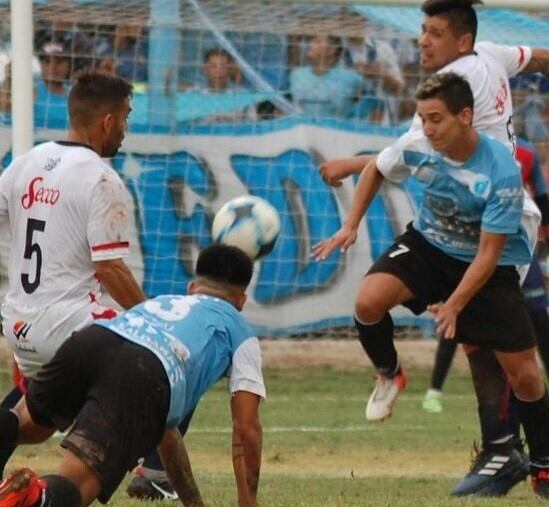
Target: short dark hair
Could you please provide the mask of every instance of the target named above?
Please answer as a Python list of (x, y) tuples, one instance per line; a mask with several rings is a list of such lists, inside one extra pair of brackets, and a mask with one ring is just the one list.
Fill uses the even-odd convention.
[(456, 35), (462, 35), (468, 33), (472, 33), (472, 42), (474, 43), (477, 35), (478, 25), (478, 21), (476, 12), (473, 6), (483, 4), (483, 0), (427, 0), (421, 5), (421, 10), (428, 16), (441, 16), (448, 20), (449, 26)]
[(243, 251), (235, 246), (231, 246), (219, 243), (215, 243), (205, 248), (200, 253), (196, 265), (196, 275), (221, 284), (228, 284), (239, 287), (246, 288), (250, 282), (253, 274), (253, 260)]
[(226, 58), (229, 63), (232, 63), (234, 60), (233, 56), (226, 50), (222, 48), (215, 47), (208, 50), (204, 53), (203, 61), (204, 63), (208, 62), (209, 59), (214, 56), (221, 56)]
[(68, 101), (68, 107), (71, 124), (86, 125), (95, 117), (94, 112), (102, 113), (108, 110), (116, 110), (121, 107), (124, 100), (132, 96), (133, 86), (127, 81), (121, 77), (100, 71), (96, 70), (85, 70), (77, 74), (74, 84), (69, 94)]
[(452, 72), (442, 73), (434, 74), (425, 80), (418, 88), (415, 96), (417, 100), (425, 100), (433, 98), (439, 98), (445, 103), (449, 111), (455, 115), (467, 108), (474, 109), (474, 100), (472, 90), (469, 84), (465, 78)]

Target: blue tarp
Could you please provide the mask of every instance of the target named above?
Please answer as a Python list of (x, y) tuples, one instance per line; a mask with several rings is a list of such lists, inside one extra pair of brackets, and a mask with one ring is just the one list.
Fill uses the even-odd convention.
[[(525, 45), (535, 47), (549, 47), (549, 22), (515, 11), (503, 9), (478, 9), (479, 29), (477, 40), (489, 40), (496, 43), (511, 45)], [(419, 7), (396, 7), (353, 5), (354, 10), (379, 25), (388, 27), (400, 32), (404, 35), (416, 36), (420, 33), (420, 29), (424, 16)]]

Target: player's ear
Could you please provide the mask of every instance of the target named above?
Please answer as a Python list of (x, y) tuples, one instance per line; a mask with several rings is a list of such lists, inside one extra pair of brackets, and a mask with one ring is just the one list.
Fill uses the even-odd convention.
[(195, 294), (197, 289), (197, 285), (195, 281), (193, 280), (192, 280), (188, 282), (187, 287), (187, 294), (191, 295)]
[(465, 33), (461, 35), (460, 35), (458, 39), (458, 42), (457, 47), (458, 45), (459, 53), (462, 54), (469, 53), (472, 49), (474, 44), (473, 43), (473, 34), (469, 33)]
[(236, 296), (234, 302), (236, 308), (241, 312), (247, 300), (247, 297), (246, 293), (241, 293), (237, 295)]
[(471, 108), (467, 107), (466, 107), (459, 113), (459, 117), (462, 123), (466, 125), (471, 126), (473, 121), (473, 112)]
[(107, 135), (111, 132), (114, 122), (114, 117), (112, 113), (108, 113), (103, 117), (102, 122), (102, 126), (103, 130)]

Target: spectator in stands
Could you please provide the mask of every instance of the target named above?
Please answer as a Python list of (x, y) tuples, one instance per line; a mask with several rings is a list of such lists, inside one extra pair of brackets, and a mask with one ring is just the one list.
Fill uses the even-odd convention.
[(135, 88), (136, 84), (138, 92), (140, 85), (143, 87), (148, 80), (148, 67), (147, 56), (148, 52), (146, 39), (143, 32), (143, 26), (138, 24), (125, 24), (116, 25), (112, 38), (104, 38), (100, 39), (95, 49), (100, 58), (100, 68), (105, 71), (118, 75), (133, 83)]
[[(68, 50), (61, 41), (52, 40), (44, 42), (39, 49), (38, 56), (40, 64), (40, 77), (35, 83), (35, 118), (49, 117), (59, 119), (66, 120), (67, 114), (66, 102), (68, 94), (68, 88), (71, 70), (71, 64)], [(0, 109), (4, 112), (11, 112), (11, 64), (6, 67), (6, 75), (0, 91)]]
[[(42, 127), (66, 127), (68, 118), (67, 107), (67, 99), (72, 77), (74, 73), (92, 64), (90, 57), (84, 55), (91, 54), (91, 47), (86, 37), (77, 31), (63, 32), (53, 32), (49, 30), (39, 30), (35, 36), (36, 45), (35, 50), (39, 62), (40, 72), (34, 84), (34, 109), (35, 125)], [(7, 64), (5, 71), (5, 78), (0, 89), (0, 111), (7, 113), (11, 112), (11, 64)]]
[[(195, 85), (186, 91), (207, 94), (212, 98), (218, 97), (222, 94), (236, 94), (247, 91), (239, 84), (242, 80), (240, 69), (231, 54), (222, 48), (215, 47), (206, 51), (203, 58), (203, 65), (204, 83)], [(244, 107), (237, 107), (232, 110), (230, 101), (223, 102), (224, 110), (226, 111), (200, 118), (200, 122), (220, 122), (253, 121), (257, 120), (257, 114), (255, 105)]]
[(371, 37), (368, 27), (364, 22), (364, 32), (359, 35), (354, 35), (345, 39), (343, 56), (346, 63), (353, 68), (364, 78), (370, 81), (372, 85), (367, 97), (363, 101), (368, 107), (366, 111), (375, 105), (379, 110), (381, 104), (383, 111), (382, 122), (387, 123), (395, 123), (398, 116), (398, 105), (396, 97), (405, 90), (405, 84), (400, 67), (397, 54), (388, 42)]
[(296, 67), (290, 72), (290, 91), (292, 99), (306, 114), (315, 117), (351, 118), (354, 114), (357, 101), (361, 94), (365, 84), (363, 79), (356, 71), (340, 66), (340, 59), (342, 51), (342, 42), (339, 37), (331, 35), (316, 35), (309, 42), (307, 53), (309, 65)]

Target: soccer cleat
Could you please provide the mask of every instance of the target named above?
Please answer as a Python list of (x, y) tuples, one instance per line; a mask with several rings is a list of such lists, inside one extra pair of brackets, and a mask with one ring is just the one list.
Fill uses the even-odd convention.
[(23, 468), (14, 471), (8, 477), (0, 483), (0, 507), (33, 507), (38, 506), (42, 496), (42, 493), (45, 489), (46, 485), (37, 475), (34, 471), (28, 468)]
[(144, 474), (143, 468), (139, 467), (135, 469), (135, 473), (126, 490), (129, 497), (141, 500), (177, 500), (178, 496), (171, 485), (168, 480), (154, 480), (146, 477)]
[(536, 495), (542, 498), (549, 499), (549, 463), (545, 463), (544, 465), (539, 465), (533, 462), (530, 466), (530, 470), (532, 485), (533, 490)]
[(527, 478), (528, 470), (526, 457), (513, 448), (509, 452), (495, 451), (487, 449), (478, 450), (475, 445), (474, 450), (476, 454), (473, 460), (470, 470), (450, 494), (454, 496), (466, 496), (497, 497), (506, 495), (515, 485)]
[(376, 385), (369, 399), (366, 407), (365, 416), (368, 421), (382, 421), (391, 416), (396, 401), (401, 391), (405, 389), (407, 382), (407, 376), (401, 368), (399, 373), (393, 377), (389, 377), (383, 374), (379, 374), (376, 381)]
[(441, 393), (436, 391), (428, 390), (423, 400), (422, 405), (423, 410), (430, 413), (441, 413), (443, 410), (441, 399)]

